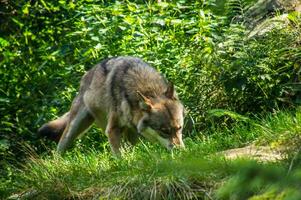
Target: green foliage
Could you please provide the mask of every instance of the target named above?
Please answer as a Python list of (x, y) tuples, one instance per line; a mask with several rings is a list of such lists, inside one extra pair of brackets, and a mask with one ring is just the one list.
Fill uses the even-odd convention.
[(226, 0), (225, 6), (226, 16), (231, 20), (238, 20), (235, 18), (243, 18), (244, 16), (245, 11), (247, 3), (247, 1), (239, 0), (228, 0), (227, 2)]
[(253, 162), (239, 162), (236, 167), (237, 173), (232, 177), (218, 190), (217, 195), (217, 199), (225, 199), (242, 200), (246, 199), (255, 200), (264, 200), (275, 199), (279, 200), (294, 199), (301, 199), (300, 184), (300, 168), (297, 169), (288, 173), (285, 169), (279, 166), (275, 165), (261, 165), (257, 163)]
[(229, 106), (238, 111), (243, 112), (250, 111), (255, 112), (261, 110), (277, 109), (283, 105), (289, 105), (300, 100), (295, 96), (299, 91), (299, 73), (296, 69), (299, 65), (300, 59), (299, 55), (300, 47), (294, 45), (301, 38), (300, 29), (290, 28), (279, 30), (278, 29), (268, 33), (264, 37), (246, 38), (244, 28), (238, 25), (230, 27), (227, 31), (231, 32), (230, 38), (225, 38), (225, 40), (221, 45), (220, 53), (221, 59), (221, 66), (222, 70), (218, 70), (220, 80), (223, 84), (228, 98)]
[(209, 111), (208, 112), (209, 116), (213, 117), (213, 116), (215, 117), (228, 116), (232, 119), (239, 121), (243, 121), (246, 122), (250, 121), (250, 119), (244, 116), (234, 112), (228, 110), (220, 109), (214, 109)]

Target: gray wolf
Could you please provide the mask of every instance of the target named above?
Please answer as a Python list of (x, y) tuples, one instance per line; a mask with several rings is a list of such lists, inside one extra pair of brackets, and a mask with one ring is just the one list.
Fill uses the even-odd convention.
[(149, 140), (158, 142), (169, 150), (175, 147), (184, 147), (182, 135), (184, 113), (184, 108), (176, 93), (173, 84), (169, 83), (161, 74), (149, 65), (140, 59), (135, 57), (114, 57), (102, 61), (89, 71), (82, 77), (78, 94), (73, 101), (69, 112), (57, 119), (43, 125), (38, 131), (40, 135), (44, 135), (50, 137), (54, 140), (58, 141), (57, 151), (62, 154), (67, 150), (75, 139), (89, 128), (93, 122), (104, 131), (108, 137), (112, 152), (117, 155), (120, 154), (121, 142), (122, 135), (131, 143), (135, 144), (140, 134)]

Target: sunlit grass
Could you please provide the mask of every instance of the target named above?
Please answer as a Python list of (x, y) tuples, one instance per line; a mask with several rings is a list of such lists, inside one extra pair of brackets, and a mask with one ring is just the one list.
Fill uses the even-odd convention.
[[(49, 155), (39, 156), (33, 156), (20, 170), (13, 170), (12, 180), (4, 185), (2, 197), (19, 197), (33, 199), (91, 199), (95, 198), (124, 199), (211, 199), (229, 197), (230, 193), (232, 187), (239, 185), (241, 181), (252, 181), (254, 177), (247, 177), (243, 180), (236, 178), (242, 170), (252, 171), (256, 174), (258, 167), (260, 181), (262, 177), (261, 164), (246, 164), (239, 162), (226, 160), (216, 153), (229, 148), (240, 147), (252, 142), (269, 145), (282, 140), (284, 134), (292, 137), (299, 134), (300, 126), (300, 109), (295, 112), (280, 112), (269, 116), (264, 119), (255, 121), (249, 124), (239, 122), (230, 129), (218, 129), (214, 131), (199, 133), (198, 137), (185, 139), (186, 149), (180, 150), (168, 151), (156, 144), (151, 144), (143, 140), (136, 147), (127, 147), (123, 150), (121, 158), (114, 158), (108, 149), (100, 151), (95, 149), (87, 149), (87, 146), (77, 146), (64, 156), (59, 156), (54, 152)], [(281, 175), (285, 170), (292, 171), (299, 166), (299, 159), (295, 157), (293, 161), (289, 160), (273, 164), (281, 167)], [(259, 195), (258, 188), (250, 188), (250, 194)], [(219, 189), (223, 182), (230, 178), (226, 185)], [(265, 188), (259, 183), (259, 189)]]
[(17, 193), (37, 191), (31, 198), (41, 199), (40, 198), (52, 199), (59, 198), (84, 198), (98, 195), (102, 197), (112, 198), (133, 199), (188, 199), (200, 197), (210, 196), (210, 188), (214, 187), (214, 182), (220, 178), (227, 169), (226, 165), (222, 172), (219, 168), (224, 160), (218, 157), (209, 159), (199, 151), (199, 153), (188, 150), (181, 152), (170, 153), (157, 148), (157, 146), (149, 147), (141, 145), (137, 147), (124, 153), (121, 159), (116, 159), (108, 152), (100, 153), (96, 151), (91, 151), (84, 154), (73, 151), (62, 157), (55, 154), (43, 159), (33, 159), (29, 162), (24, 170), (16, 176), (17, 180), (14, 184)]

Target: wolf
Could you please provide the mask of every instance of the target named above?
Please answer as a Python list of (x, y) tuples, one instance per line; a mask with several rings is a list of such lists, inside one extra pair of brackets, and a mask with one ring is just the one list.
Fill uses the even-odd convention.
[(169, 82), (157, 71), (148, 64), (140, 59), (135, 57), (125, 56), (107, 58), (91, 69), (82, 77), (78, 94), (73, 101), (70, 110), (61, 117), (45, 124), (38, 130), (38, 134), (46, 136), (58, 142), (57, 151), (62, 154), (69, 148), (74, 140), (88, 129), (93, 122), (104, 131), (108, 138), (112, 152), (116, 155), (120, 155), (121, 141), (123, 135), (130, 143), (135, 144), (140, 135), (151, 141), (158, 142), (166, 148), (170, 150), (176, 147), (184, 147), (182, 136), (184, 112), (184, 107), (178, 97), (173, 85)]

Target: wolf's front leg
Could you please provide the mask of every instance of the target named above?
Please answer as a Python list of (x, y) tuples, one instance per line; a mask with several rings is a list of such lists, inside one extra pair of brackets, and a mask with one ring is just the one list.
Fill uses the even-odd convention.
[(112, 152), (117, 156), (120, 156), (121, 137), (121, 129), (119, 125), (119, 121), (118, 116), (116, 112), (111, 112), (109, 115), (109, 117), (106, 129), (106, 133), (108, 136)]

